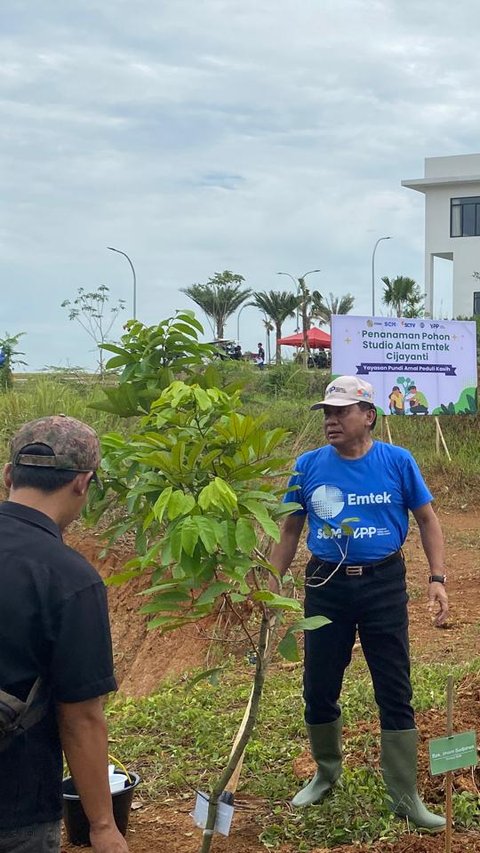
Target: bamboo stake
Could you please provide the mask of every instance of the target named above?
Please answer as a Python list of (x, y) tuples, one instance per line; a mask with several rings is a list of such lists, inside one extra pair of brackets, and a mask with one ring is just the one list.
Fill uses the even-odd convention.
[(390, 428), (389, 423), (388, 416), (384, 416), (385, 426), (388, 439), (389, 443), (393, 444)]
[(440, 440), (444, 449), (448, 459), (450, 462), (452, 461), (451, 456), (446, 443), (440, 424), (439, 420), (437, 416), (435, 416), (436, 432), (437, 454), (440, 452), (439, 441)]
[[(229, 758), (231, 758), (244, 732), (249, 717), (254, 691), (254, 685), (253, 685), (243, 718), (234, 741)], [(244, 750), (231, 777), (224, 790), (234, 794), (237, 788), (243, 764), (245, 754), (245, 750)]]
[(256, 669), (252, 693), (249, 701), (250, 705), (248, 719), (243, 718), (241, 726), (244, 730), (238, 739), (237, 746), (232, 749), (231, 755), (226, 767), (214, 786), (209, 800), (206, 824), (203, 833), (199, 853), (209, 853), (212, 844), (217, 811), (218, 800), (228, 784), (235, 771), (236, 766), (242, 757), (255, 725), (272, 647), (277, 633), (280, 619), (280, 612), (272, 618), (265, 610), (262, 615), (257, 651)]
[[(451, 853), (452, 849), (452, 795), (453, 775), (452, 771), (447, 771), (446, 776), (446, 824), (445, 847), (446, 853)], [(447, 681), (447, 737), (453, 736), (453, 676), (449, 675)]]

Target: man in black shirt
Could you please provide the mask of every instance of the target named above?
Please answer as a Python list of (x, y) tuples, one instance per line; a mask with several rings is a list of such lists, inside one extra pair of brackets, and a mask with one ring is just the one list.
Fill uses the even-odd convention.
[(128, 853), (127, 843), (115, 826), (108, 780), (107, 733), (101, 697), (117, 688), (114, 676), (105, 587), (99, 575), (80, 554), (63, 544), (62, 531), (79, 515), (86, 501), (88, 488), (101, 459), (97, 434), (83, 423), (62, 415), (44, 418), (25, 424), (12, 439), (11, 460), (4, 468), (4, 477), (10, 498), (0, 508), (0, 689), (25, 701), (33, 684), (39, 676), (49, 699), (46, 712), (31, 728), (17, 734), (0, 753), (0, 853), (57, 853), (60, 849), (60, 824), (62, 812), (62, 747), (90, 824), (90, 838), (94, 853)]
[(264, 369), (265, 359), (265, 351), (261, 342), (259, 342), (258, 345), (258, 350), (256, 360), (257, 365), (260, 369)]

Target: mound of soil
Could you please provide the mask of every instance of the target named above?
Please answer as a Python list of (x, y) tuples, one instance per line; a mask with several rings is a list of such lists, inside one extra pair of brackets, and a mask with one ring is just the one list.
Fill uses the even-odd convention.
[[(157, 690), (162, 681), (171, 676), (178, 676), (203, 664), (210, 644), (206, 629), (202, 631), (197, 627), (187, 627), (160, 636), (158, 631), (149, 631), (147, 625), (149, 619), (138, 611), (147, 599), (140, 594), (148, 585), (148, 578), (142, 577), (118, 586), (108, 586), (109, 607), (116, 674), (120, 692), (133, 696), (148, 695)], [(105, 557), (100, 557), (105, 544), (93, 533), (76, 529), (66, 537), (67, 543), (82, 553), (97, 569), (102, 577), (106, 578), (119, 572), (126, 561), (133, 556), (127, 545), (114, 546)]]

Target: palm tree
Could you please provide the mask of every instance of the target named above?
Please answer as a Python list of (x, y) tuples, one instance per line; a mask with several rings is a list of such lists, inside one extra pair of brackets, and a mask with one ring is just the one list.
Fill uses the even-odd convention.
[(204, 284), (194, 284), (187, 288), (182, 288), (181, 291), (191, 298), (205, 313), (210, 323), (213, 332), (217, 339), (223, 339), (226, 321), (252, 293), (251, 289), (242, 289), (245, 277), (226, 270), (221, 273), (217, 273)]
[(397, 276), (394, 280), (385, 275), (382, 279), (384, 286), (384, 293), (382, 299), (383, 303), (391, 308), (395, 312), (397, 317), (415, 317), (422, 316), (424, 311), (423, 298), (418, 285), (413, 279), (405, 276)]
[(267, 292), (255, 292), (253, 300), (250, 304), (259, 308), (274, 324), (276, 335), (276, 364), (281, 363), (281, 350), (278, 342), (282, 335), (282, 325), (287, 318), (293, 317), (301, 301), (299, 296), (287, 291), (271, 291)]
[(355, 297), (349, 293), (339, 297), (330, 292), (329, 297), (324, 299), (317, 290), (312, 293), (310, 318), (315, 318), (321, 324), (331, 324), (331, 316), (338, 314), (347, 314), (353, 309), (354, 305)]
[(271, 358), (270, 337), (270, 333), (275, 329), (274, 325), (269, 318), (265, 314), (263, 322), (266, 332), (267, 340), (267, 364), (270, 364)]

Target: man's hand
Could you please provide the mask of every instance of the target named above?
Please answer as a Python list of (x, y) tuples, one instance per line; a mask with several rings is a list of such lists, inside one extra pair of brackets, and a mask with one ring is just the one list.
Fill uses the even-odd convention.
[(115, 826), (107, 828), (90, 828), (90, 839), (92, 848), (95, 853), (128, 853), (128, 846), (125, 839)]
[(433, 618), (433, 623), (435, 627), (440, 627), (444, 625), (447, 619), (449, 610), (448, 599), (444, 584), (437, 582), (429, 582), (428, 604), (427, 606), (430, 613)]

